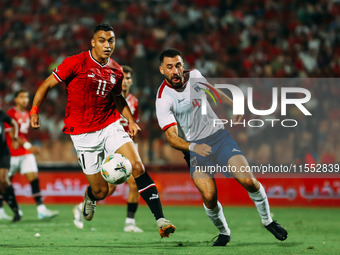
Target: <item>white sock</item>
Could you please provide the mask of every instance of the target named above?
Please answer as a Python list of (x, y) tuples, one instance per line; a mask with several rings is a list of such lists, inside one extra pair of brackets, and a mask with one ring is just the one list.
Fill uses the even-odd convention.
[(43, 204), (41, 204), (37, 206), (37, 210), (39, 213), (43, 212), (47, 209), (45, 205)]
[(82, 202), (77, 205), (81, 212), (83, 209), (83, 202)]
[(203, 205), (207, 214), (217, 228), (220, 232), (220, 234), (229, 235), (229, 237), (231, 233), (225, 218), (221, 204), (217, 201), (217, 205), (216, 207), (212, 209), (208, 209), (203, 203)]
[(126, 226), (127, 225), (131, 225), (129, 224), (135, 225), (135, 219), (133, 218), (129, 218), (127, 217), (125, 221)]
[(262, 220), (262, 223), (266, 226), (272, 222), (273, 221), (270, 214), (270, 210), (269, 203), (267, 197), (267, 196), (263, 187), (260, 182), (260, 189), (256, 192), (252, 193), (250, 192), (248, 192), (249, 196), (253, 201), (255, 204), (259, 214)]

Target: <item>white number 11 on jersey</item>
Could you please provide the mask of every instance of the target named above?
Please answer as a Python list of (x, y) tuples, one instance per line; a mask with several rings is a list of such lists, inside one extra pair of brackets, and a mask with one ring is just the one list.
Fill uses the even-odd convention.
[[(103, 80), (99, 80), (99, 83), (96, 94), (99, 95), (100, 91), (102, 96), (103, 95), (104, 95), (105, 90), (106, 86), (106, 82), (107, 83), (104, 79), (104, 82)], [(101, 89), (101, 85), (103, 82), (103, 87)]]

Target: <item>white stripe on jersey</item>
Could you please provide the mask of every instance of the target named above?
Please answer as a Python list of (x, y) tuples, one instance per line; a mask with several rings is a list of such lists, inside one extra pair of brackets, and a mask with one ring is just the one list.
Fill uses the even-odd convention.
[(205, 92), (197, 87), (206, 89), (197, 82), (207, 83), (206, 79), (201, 74), (198, 70), (195, 69), (189, 72), (189, 78), (184, 89), (175, 89), (163, 83), (157, 92), (156, 105), (156, 113), (159, 125), (164, 130), (177, 122), (179, 136), (187, 141), (192, 141), (204, 138), (224, 128), (223, 125), (219, 125), (213, 126), (213, 120), (218, 118), (211, 108), (209, 103), (207, 103), (207, 115), (202, 115), (201, 108), (202, 98), (206, 98)]

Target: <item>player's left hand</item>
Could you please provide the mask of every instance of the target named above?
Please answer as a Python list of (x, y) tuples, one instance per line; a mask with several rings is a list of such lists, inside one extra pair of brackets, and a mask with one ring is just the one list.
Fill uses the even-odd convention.
[(15, 150), (17, 150), (19, 147), (19, 142), (16, 140), (12, 140), (11, 147)]
[(39, 116), (36, 114), (32, 114), (31, 117), (30, 121), (31, 123), (32, 128), (35, 128), (36, 129), (40, 127), (40, 125)]
[(128, 134), (130, 135), (131, 139), (135, 139), (134, 138), (141, 129), (140, 128), (136, 122), (129, 122), (129, 130)]
[(233, 118), (233, 123), (241, 122), (243, 118), (243, 115), (234, 115)]

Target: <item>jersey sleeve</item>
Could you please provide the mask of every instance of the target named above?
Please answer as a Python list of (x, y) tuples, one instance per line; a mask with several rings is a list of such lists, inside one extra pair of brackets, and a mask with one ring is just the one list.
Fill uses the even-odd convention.
[(120, 96), (122, 93), (122, 83), (123, 77), (119, 79), (112, 90), (111, 93), (117, 96)]
[(75, 72), (75, 68), (77, 60), (76, 61), (76, 57), (72, 56), (73, 57), (68, 57), (56, 68), (52, 71), (52, 72), (54, 76), (59, 82), (63, 82), (64, 81), (68, 78), (73, 76)]
[(197, 79), (198, 82), (205, 84), (209, 84), (205, 77), (203, 76), (199, 70), (195, 69), (193, 71), (192, 70), (190, 76), (192, 77), (190, 78)]
[(172, 108), (171, 104), (168, 99), (164, 98), (166, 97), (160, 97), (162, 98), (157, 98), (156, 103), (156, 114), (159, 126), (160, 126), (163, 131), (165, 131), (170, 127), (177, 124), (176, 120), (171, 109)]
[(7, 125), (6, 124), (11, 125), (12, 120), (10, 116), (4, 112), (5, 111), (0, 110), (0, 118), (1, 122), (5, 122), (6, 123), (5, 126), (6, 127)]
[[(5, 122), (4, 124), (5, 132), (8, 132), (12, 130), (11, 121), (10, 119), (10, 122)], [(13, 113), (13, 109), (11, 109), (6, 112), (8, 113), (4, 113), (11, 119), (13, 118), (16, 119), (12, 116), (14, 115)]]

